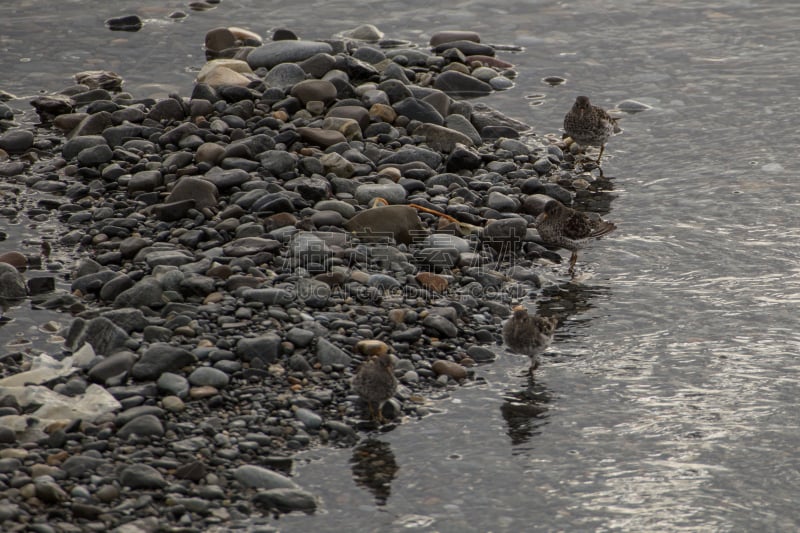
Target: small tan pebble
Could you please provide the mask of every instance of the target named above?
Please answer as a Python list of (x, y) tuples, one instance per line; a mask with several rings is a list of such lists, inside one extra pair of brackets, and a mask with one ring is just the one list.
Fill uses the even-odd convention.
[(406, 310), (404, 309), (393, 309), (388, 312), (388, 316), (391, 321), (398, 324), (405, 322)]
[(374, 355), (381, 355), (388, 352), (389, 348), (383, 341), (377, 340), (361, 340), (356, 343), (355, 348), (356, 352), (369, 356)]
[(165, 396), (161, 401), (163, 408), (171, 412), (180, 412), (185, 410), (185, 404), (182, 399), (173, 395)]
[(462, 365), (450, 361), (442, 360), (436, 360), (432, 366), (432, 370), (438, 375), (446, 375), (454, 379), (459, 380), (465, 379), (467, 376), (467, 371)]
[(190, 398), (195, 399), (202, 399), (211, 397), (217, 395), (219, 392), (217, 388), (210, 386), (199, 386), (197, 387), (192, 387), (189, 392)]
[(437, 293), (443, 293), (449, 286), (447, 279), (440, 275), (429, 272), (421, 272), (416, 275), (415, 280), (425, 288)]

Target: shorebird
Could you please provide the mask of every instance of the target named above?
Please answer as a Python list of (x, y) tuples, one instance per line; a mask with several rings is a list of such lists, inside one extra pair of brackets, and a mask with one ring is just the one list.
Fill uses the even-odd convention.
[(574, 269), (579, 250), (586, 246), (591, 240), (599, 238), (615, 230), (617, 226), (612, 222), (591, 218), (584, 213), (565, 206), (555, 199), (551, 199), (545, 205), (542, 213), (538, 214), (535, 225), (542, 240), (547, 244), (564, 248), (572, 252), (569, 264), (569, 274), (574, 278)]
[(397, 389), (397, 380), (394, 375), (391, 355), (387, 353), (374, 354), (361, 365), (351, 383), (353, 389), (369, 407), (370, 418), (381, 423), (385, 421), (381, 409), (384, 402), (393, 397)]
[(504, 342), (512, 351), (529, 356), (531, 363), (528, 373), (532, 376), (534, 370), (539, 366), (539, 355), (544, 352), (552, 341), (557, 322), (556, 317), (545, 317), (534, 315), (530, 315), (525, 307), (521, 305), (514, 307), (512, 317), (508, 319), (503, 328), (502, 333)]
[(602, 108), (592, 105), (588, 97), (579, 95), (564, 119), (564, 132), (582, 147), (589, 146), (600, 146), (600, 152), (595, 163), (599, 166), (606, 142), (615, 133), (619, 130), (616, 119), (612, 117)]

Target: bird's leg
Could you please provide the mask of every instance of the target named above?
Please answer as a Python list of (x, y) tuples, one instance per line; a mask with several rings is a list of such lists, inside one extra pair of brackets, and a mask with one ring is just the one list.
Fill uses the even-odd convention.
[(377, 421), (381, 424), (385, 424), (386, 420), (383, 414), (382, 409), (382, 403), (379, 402), (377, 406)]
[(367, 401), (367, 404), (370, 416), (370, 420), (375, 420), (375, 413), (374, 409), (373, 404), (371, 401)]
[(596, 161), (596, 163), (599, 167), (600, 164), (600, 161), (602, 157), (604, 150), (604, 143), (602, 143), (600, 148), (600, 152)]
[(569, 268), (568, 272), (574, 279), (575, 273), (575, 265), (577, 261), (577, 257), (578, 257), (577, 251), (573, 251), (570, 258), (569, 264)]

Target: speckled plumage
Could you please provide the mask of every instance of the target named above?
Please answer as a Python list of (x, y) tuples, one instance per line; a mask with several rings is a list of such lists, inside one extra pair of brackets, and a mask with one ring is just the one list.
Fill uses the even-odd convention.
[(588, 97), (579, 95), (564, 119), (564, 132), (581, 146), (600, 146), (600, 153), (596, 161), (599, 166), (605, 145), (608, 140), (617, 130), (616, 119), (612, 117), (602, 108), (592, 105)]
[(572, 252), (570, 260), (569, 273), (574, 276), (574, 267), (577, 260), (578, 251), (584, 247), (590, 241), (601, 237), (615, 230), (617, 226), (612, 222), (591, 218), (585, 214), (565, 206), (556, 200), (550, 200), (545, 204), (543, 212), (537, 217), (535, 225), (542, 240), (547, 244), (564, 248)]
[(383, 403), (394, 396), (397, 389), (397, 380), (394, 375), (392, 358), (388, 353), (374, 355), (361, 365), (351, 383), (353, 389), (367, 404), (372, 420), (384, 421), (381, 409)]
[(552, 341), (557, 322), (556, 317), (545, 317), (529, 314), (526, 308), (522, 306), (518, 306), (513, 309), (513, 314), (504, 325), (502, 333), (504, 342), (508, 348), (515, 352), (529, 356), (531, 363), (529, 371), (532, 374), (539, 364), (539, 355), (544, 352)]

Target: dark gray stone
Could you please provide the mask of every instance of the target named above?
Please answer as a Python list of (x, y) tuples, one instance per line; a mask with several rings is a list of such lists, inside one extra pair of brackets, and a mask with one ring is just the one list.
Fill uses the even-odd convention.
[(197, 359), (195, 355), (185, 349), (164, 343), (155, 343), (144, 353), (139, 361), (133, 365), (131, 374), (136, 379), (142, 381), (157, 379), (164, 372), (171, 372), (179, 370), (184, 367), (195, 363)]
[(121, 485), (134, 489), (161, 489), (167, 485), (166, 481), (158, 470), (146, 464), (135, 464), (123, 469), (119, 477)]

